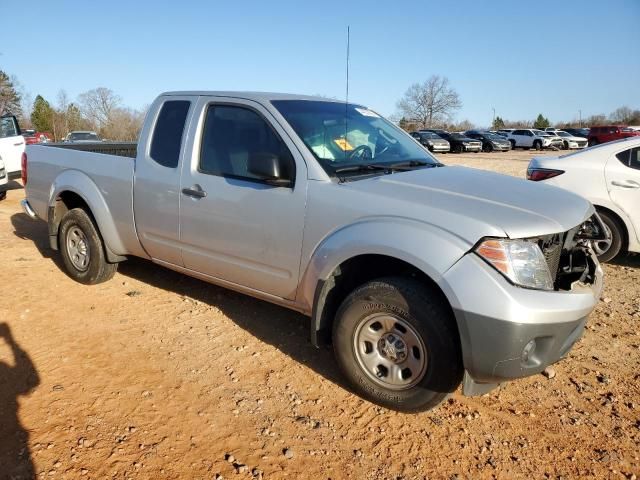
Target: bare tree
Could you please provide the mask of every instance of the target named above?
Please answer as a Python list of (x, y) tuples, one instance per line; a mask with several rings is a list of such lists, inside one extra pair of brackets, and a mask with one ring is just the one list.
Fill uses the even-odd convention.
[(441, 124), (451, 119), (454, 113), (461, 108), (462, 103), (457, 92), (449, 86), (449, 81), (446, 77), (442, 77), (438, 75), (434, 75), (421, 84), (418, 83), (411, 85), (404, 94), (403, 98), (398, 101), (397, 106), (403, 116), (409, 120), (416, 123), (421, 127), (433, 127), (436, 123)]
[(610, 114), (610, 120), (615, 123), (620, 123), (625, 124), (629, 123), (633, 116), (633, 111), (628, 106), (623, 106), (618, 108)]
[(80, 94), (78, 98), (81, 110), (84, 116), (96, 124), (98, 128), (103, 128), (107, 127), (112, 123), (114, 111), (119, 108), (121, 102), (121, 98), (108, 88), (100, 87)]

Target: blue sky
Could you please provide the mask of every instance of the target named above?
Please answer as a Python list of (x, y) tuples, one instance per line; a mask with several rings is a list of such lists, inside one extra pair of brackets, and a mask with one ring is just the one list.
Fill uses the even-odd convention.
[(194, 1), (172, 2), (135, 0), (102, 2), (72, 1), (54, 2), (34, 0), (25, 8), (12, 8), (10, 18), (3, 18), (3, 41), (0, 45), (0, 68), (17, 77), (26, 92), (55, 101), (58, 90), (65, 89), (73, 100), (81, 92), (100, 86), (111, 88), (132, 108), (148, 105), (160, 91), (195, 89), (220, 90), (260, 90), (325, 95), (344, 99), (346, 25), (351, 29), (350, 98), (389, 116), (396, 111), (395, 105), (408, 86), (436, 74), (447, 76), (464, 103), (455, 119), (467, 119), (479, 125), (490, 124), (493, 112), (507, 119), (533, 119), (540, 112), (555, 122), (579, 117), (609, 112), (622, 105), (640, 109), (640, 0), (596, 1), (416, 1), (412, 2), (336, 1)]

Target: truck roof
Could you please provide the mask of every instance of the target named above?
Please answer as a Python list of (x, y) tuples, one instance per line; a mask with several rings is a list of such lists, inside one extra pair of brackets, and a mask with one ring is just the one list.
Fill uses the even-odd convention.
[(334, 99), (325, 97), (305, 95), (270, 92), (240, 91), (217, 91), (195, 90), (193, 91), (171, 91), (162, 93), (161, 96), (211, 96), (226, 97), (241, 98), (250, 100), (261, 101), (284, 100), (305, 100), (322, 101), (338, 103), (346, 103), (342, 100)]

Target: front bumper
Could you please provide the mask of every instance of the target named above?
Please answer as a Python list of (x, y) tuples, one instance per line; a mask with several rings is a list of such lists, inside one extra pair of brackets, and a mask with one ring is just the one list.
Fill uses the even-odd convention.
[[(505, 278), (474, 254), (467, 254), (444, 275), (445, 291), (453, 308), (460, 334), (466, 375), (464, 394), (483, 393), (502, 382), (539, 373), (547, 367), (565, 356), (581, 335), (589, 315), (599, 300), (603, 285), (603, 273), (598, 263), (594, 285), (577, 284), (571, 291), (542, 291), (513, 286)], [(535, 341), (535, 349), (525, 354), (525, 346)]]
[(482, 149), (482, 145), (480, 144), (478, 145), (462, 145), (462, 150), (466, 152), (480, 152)]
[(496, 151), (507, 151), (511, 150), (511, 145), (509, 144), (492, 144), (493, 149)]
[(430, 146), (429, 145), (429, 149), (434, 152), (449, 152), (451, 147), (447, 144), (434, 144)]

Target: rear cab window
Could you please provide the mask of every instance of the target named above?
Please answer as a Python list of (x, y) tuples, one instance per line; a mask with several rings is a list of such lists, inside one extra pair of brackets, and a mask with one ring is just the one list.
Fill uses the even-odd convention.
[(152, 138), (150, 153), (150, 157), (158, 164), (169, 168), (176, 168), (178, 165), (187, 116), (191, 102), (186, 100), (169, 100), (162, 105), (155, 126)]

